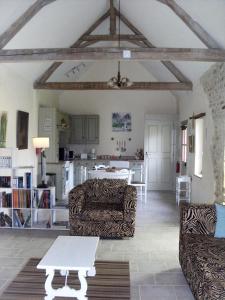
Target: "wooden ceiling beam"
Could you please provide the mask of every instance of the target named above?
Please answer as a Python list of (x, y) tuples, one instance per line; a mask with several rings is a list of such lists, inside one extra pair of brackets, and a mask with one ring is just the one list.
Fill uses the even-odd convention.
[(214, 38), (197, 22), (180, 6), (173, 0), (156, 0), (166, 5), (182, 20), (197, 37), (209, 48), (221, 48), (220, 46)]
[(114, 5), (113, 0), (110, 0), (110, 35), (115, 35), (116, 33), (116, 17)]
[(124, 88), (116, 89), (108, 86), (106, 82), (47, 82), (45, 83), (35, 83), (34, 86), (35, 89), (61, 90), (111, 90), (115, 91), (126, 90), (162, 90), (164, 91), (169, 90), (167, 91), (178, 90), (183, 91), (192, 90), (192, 83), (188, 82), (187, 83), (175, 82), (134, 82), (132, 86)]
[[(104, 20), (108, 18), (110, 14), (110, 10), (109, 10), (99, 18), (84, 32), (76, 42), (72, 44), (70, 48), (74, 48), (79, 47), (84, 48), (94, 43), (90, 41), (83, 43), (83, 39), (82, 41), (83, 36), (85, 36), (91, 34)], [(63, 62), (55, 62), (35, 81), (40, 82), (46, 82), (50, 77), (57, 69)]]
[[(79, 60), (86, 61), (113, 60), (164, 60), (187, 61), (212, 62), (225, 62), (225, 50), (221, 49), (209, 49), (187, 48), (130, 48), (126, 47), (116, 48), (109, 47), (97, 48), (92, 47), (88, 48), (50, 48), (26, 49), (0, 50), (0, 62), (2, 63), (42, 61), (52, 61), (50, 60), (61, 61)], [(131, 58), (128, 59), (123, 57), (123, 51), (128, 49), (131, 53)]]
[(13, 37), (29, 22), (31, 18), (35, 16), (43, 7), (57, 0), (38, 0), (32, 4), (12, 25), (4, 32), (0, 35), (0, 49), (4, 48)]
[[(175, 78), (181, 82), (189, 82), (191, 81), (170, 61), (161, 61), (162, 64), (172, 73)], [(142, 35), (144, 36), (141, 31), (140, 31), (124, 16), (121, 12), (120, 14), (120, 18), (125, 25), (134, 33), (137, 35)], [(150, 48), (155, 48), (155, 47), (147, 38), (145, 39), (147, 40), (143, 41), (146, 46)], [(117, 15), (119, 15), (119, 11), (115, 9)]]
[(93, 41), (97, 42), (104, 41), (119, 41), (120, 38), (120, 41), (128, 41), (128, 42), (132, 40), (139, 41), (145, 41), (146, 39), (143, 35), (125, 34), (121, 34), (120, 36), (116, 34), (112, 35), (111, 35), (105, 34), (107, 35), (88, 35), (83, 37), (82, 40), (85, 41)]

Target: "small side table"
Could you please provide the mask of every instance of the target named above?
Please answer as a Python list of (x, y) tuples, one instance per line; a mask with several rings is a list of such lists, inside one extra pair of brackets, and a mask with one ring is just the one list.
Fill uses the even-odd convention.
[(176, 204), (179, 205), (179, 202), (182, 200), (184, 200), (190, 203), (191, 201), (191, 177), (186, 175), (184, 176), (178, 176), (176, 179)]

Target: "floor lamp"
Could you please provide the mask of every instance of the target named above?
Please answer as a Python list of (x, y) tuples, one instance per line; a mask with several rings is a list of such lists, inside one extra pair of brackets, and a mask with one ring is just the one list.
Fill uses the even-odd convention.
[(49, 148), (49, 137), (35, 137), (37, 138), (33, 138), (33, 145), (36, 150), (36, 154), (39, 155), (41, 154), (41, 184), (38, 185), (38, 188), (47, 188), (46, 171), (46, 158), (45, 149), (48, 148)]

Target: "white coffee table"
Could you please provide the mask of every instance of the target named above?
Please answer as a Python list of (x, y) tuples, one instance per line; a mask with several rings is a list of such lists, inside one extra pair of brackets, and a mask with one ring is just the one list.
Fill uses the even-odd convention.
[[(83, 237), (63, 236), (59, 236), (47, 252), (40, 262), (37, 267), (39, 269), (46, 269), (46, 274), (45, 289), (46, 293), (45, 300), (52, 300), (55, 296), (71, 297), (75, 297), (80, 300), (89, 299), (86, 297), (87, 287), (87, 283), (86, 278), (87, 274), (90, 276), (95, 276), (96, 273), (94, 265), (95, 259), (95, 255), (98, 244), (99, 238), (97, 237)], [(80, 290), (78, 290), (71, 288), (67, 285), (67, 278), (69, 274), (72, 270), (78, 271), (78, 277), (80, 281), (81, 286)], [(54, 277), (55, 270), (59, 270), (62, 276), (65, 276), (65, 284), (62, 288), (54, 289), (52, 286), (52, 281)]]

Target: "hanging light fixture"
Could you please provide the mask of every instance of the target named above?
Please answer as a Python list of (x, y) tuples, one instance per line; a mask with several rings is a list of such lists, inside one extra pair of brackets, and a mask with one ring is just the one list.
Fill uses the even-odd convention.
[[(129, 87), (134, 83), (128, 79), (130, 78), (124, 77), (122, 77), (120, 71), (120, 61), (118, 61), (118, 71), (117, 76), (112, 77), (107, 83), (108, 86), (112, 88), (118, 88), (118, 89), (122, 87)], [(118, 46), (120, 50), (120, 0), (119, 1), (119, 23), (118, 30), (119, 28), (118, 37)]]

